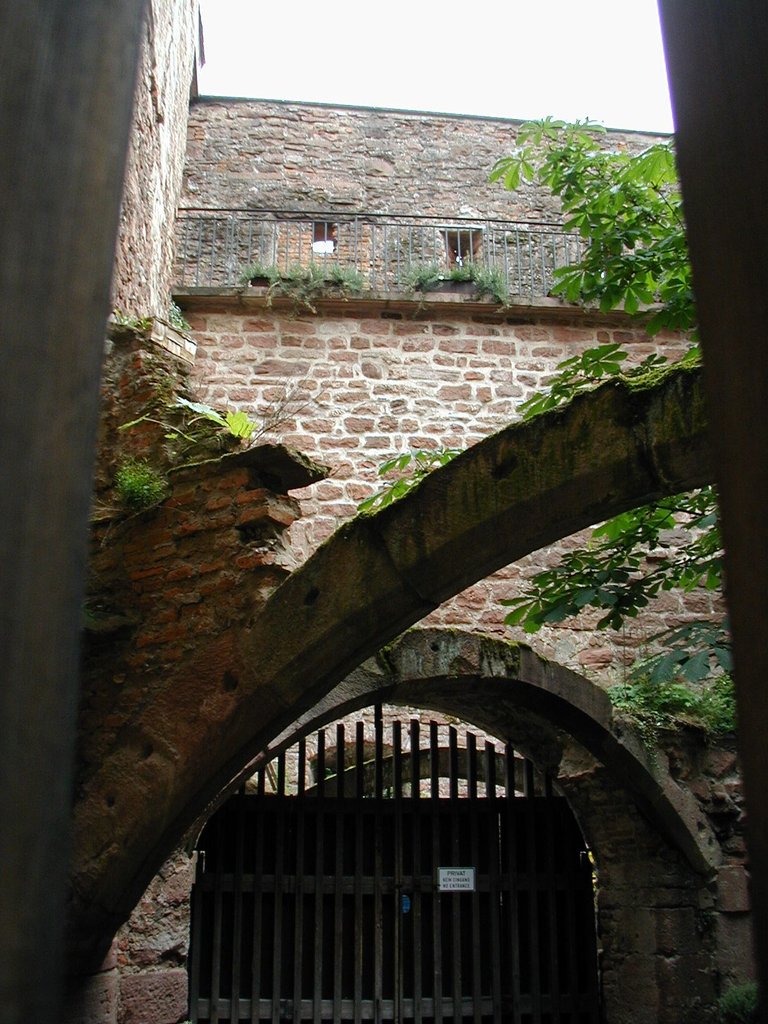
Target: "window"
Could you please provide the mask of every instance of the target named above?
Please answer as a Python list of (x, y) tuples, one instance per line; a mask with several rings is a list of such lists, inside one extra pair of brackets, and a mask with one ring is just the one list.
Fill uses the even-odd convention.
[(324, 221), (317, 221), (313, 223), (313, 233), (312, 250), (315, 255), (329, 255), (335, 253), (337, 246), (337, 238), (338, 232), (336, 224)]
[(468, 263), (480, 260), (482, 256), (482, 228), (467, 228), (465, 229), (447, 229), (443, 231), (446, 253), (446, 260), (449, 267), (460, 267)]

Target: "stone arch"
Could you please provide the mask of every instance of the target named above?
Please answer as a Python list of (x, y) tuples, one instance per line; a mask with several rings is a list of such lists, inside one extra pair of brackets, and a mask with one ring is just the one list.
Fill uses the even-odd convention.
[[(596, 908), (602, 948), (601, 977), (605, 1018), (619, 1024), (656, 1024), (677, 1021), (691, 999), (706, 1005), (714, 1001), (712, 951), (702, 908), (708, 905), (708, 888), (722, 855), (711, 826), (692, 793), (674, 781), (663, 758), (652, 760), (631, 729), (614, 715), (608, 695), (596, 684), (569, 669), (538, 656), (530, 647), (485, 635), (444, 628), (416, 628), (408, 631), (352, 672), (317, 705), (280, 734), (243, 773), (243, 778), (310, 733), (374, 704), (383, 703), (447, 714), (504, 740), (554, 777), (558, 791), (565, 796), (597, 862)], [(628, 991), (637, 992), (637, 1001), (625, 998)]]
[(510, 739), (513, 745), (542, 768), (557, 773), (570, 737), (603, 765), (649, 821), (695, 872), (705, 877), (713, 873), (721, 856), (719, 846), (695, 798), (672, 779), (664, 765), (652, 759), (633, 731), (614, 716), (612, 705), (605, 691), (585, 677), (540, 656), (528, 646), (459, 630), (411, 629), (355, 670), (308, 712), (280, 734), (257, 759), (241, 773), (243, 777), (300, 738), (341, 717), (380, 701), (453, 715), (492, 734)]
[[(449, 597), (506, 564), (608, 516), (652, 499), (703, 485), (712, 479), (700, 372), (676, 370), (644, 389), (614, 382), (581, 396), (563, 409), (499, 431), (429, 477), (405, 499), (372, 516), (359, 517), (342, 528), (279, 588), (249, 627), (236, 633), (224, 628), (218, 641), (199, 651), (198, 661), (149, 678), (140, 704), (122, 704), (119, 692), (98, 732), (99, 754), (93, 774), (82, 783), (74, 808), (74, 842), (70, 895), (70, 947), (75, 961), (93, 963), (186, 830), (254, 757), (362, 662)], [(142, 750), (152, 748), (152, 765), (142, 763)]]

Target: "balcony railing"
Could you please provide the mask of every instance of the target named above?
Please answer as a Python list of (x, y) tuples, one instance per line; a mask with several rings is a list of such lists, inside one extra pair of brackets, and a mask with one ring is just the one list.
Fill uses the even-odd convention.
[(256, 264), (289, 272), (291, 268), (313, 264), (351, 268), (362, 275), (370, 292), (377, 295), (408, 290), (419, 268), (437, 265), (447, 272), (471, 262), (498, 270), (513, 302), (532, 303), (550, 293), (554, 269), (580, 261), (583, 243), (578, 235), (566, 233), (556, 224), (461, 218), (438, 220), (428, 218), (322, 212), (308, 214), (283, 211), (206, 210), (181, 210), (177, 226), (177, 258), (175, 282), (178, 287), (228, 288), (241, 285), (247, 269)]

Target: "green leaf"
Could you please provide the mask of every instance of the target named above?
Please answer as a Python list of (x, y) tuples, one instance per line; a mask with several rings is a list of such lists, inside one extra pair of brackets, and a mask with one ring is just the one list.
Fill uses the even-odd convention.
[(226, 425), (231, 435), (238, 438), (250, 438), (257, 428), (257, 424), (249, 419), (249, 418), (243, 411), (227, 412), (226, 417)]

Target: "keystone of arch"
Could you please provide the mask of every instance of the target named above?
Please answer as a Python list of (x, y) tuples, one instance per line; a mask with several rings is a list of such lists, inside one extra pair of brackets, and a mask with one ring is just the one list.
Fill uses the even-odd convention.
[[(205, 809), (275, 737), (308, 710), (361, 663), (448, 598), (512, 561), (607, 517), (656, 498), (698, 487), (713, 480), (699, 370), (674, 370), (649, 388), (632, 388), (616, 380), (577, 398), (570, 405), (495, 433), (429, 476), (409, 496), (374, 515), (360, 516), (343, 526), (277, 589), (251, 625), (212, 667), (210, 655), (204, 672), (164, 677), (145, 706), (121, 708), (117, 693), (109, 717), (120, 724), (100, 737), (104, 760), (79, 793), (74, 809), (71, 915), (73, 954), (104, 947), (166, 858)], [(167, 752), (150, 774), (137, 772), (142, 735)], [(212, 672), (219, 669), (223, 685), (236, 699), (217, 703), (215, 721), (208, 713)], [(184, 714), (170, 713), (182, 697), (183, 692)]]
[(577, 741), (610, 771), (661, 835), (684, 856), (698, 874), (710, 876), (721, 861), (720, 847), (694, 796), (674, 782), (663, 763), (652, 759), (633, 730), (617, 717), (605, 691), (582, 675), (536, 654), (529, 646), (469, 632), (442, 628), (413, 628), (355, 670), (269, 747), (260, 762), (331, 722), (378, 701), (427, 709), (455, 716), (498, 737), (508, 738), (514, 746), (541, 766), (557, 771), (562, 751), (562, 733)]

